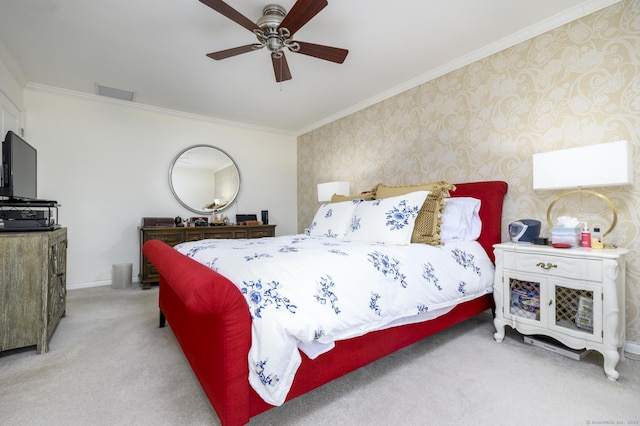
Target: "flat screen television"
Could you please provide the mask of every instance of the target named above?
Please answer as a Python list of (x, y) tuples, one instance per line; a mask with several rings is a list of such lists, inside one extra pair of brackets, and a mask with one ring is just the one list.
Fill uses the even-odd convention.
[(10, 199), (37, 199), (37, 150), (15, 133), (10, 130), (5, 137), (2, 148), (2, 171), (1, 175), (0, 196), (7, 197)]

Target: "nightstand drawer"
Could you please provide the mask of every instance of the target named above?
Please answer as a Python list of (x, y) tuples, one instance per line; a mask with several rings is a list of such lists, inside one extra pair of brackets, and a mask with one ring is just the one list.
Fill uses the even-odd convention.
[(600, 282), (602, 279), (602, 262), (598, 259), (584, 259), (573, 257), (563, 257), (563, 256), (528, 253), (505, 252), (505, 265), (514, 266), (519, 272), (540, 273), (551, 276), (567, 277), (569, 276), (580, 280)]

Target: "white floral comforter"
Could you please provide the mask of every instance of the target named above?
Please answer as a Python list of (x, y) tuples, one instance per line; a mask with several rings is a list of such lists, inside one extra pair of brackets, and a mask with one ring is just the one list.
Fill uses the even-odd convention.
[(332, 345), (333, 341), (355, 337), (415, 315), (431, 316), (432, 311), (449, 308), (461, 302), (491, 292), (494, 272), (493, 265), (481, 246), (475, 241), (448, 243), (441, 247), (418, 244), (398, 246), (365, 243), (299, 235), (272, 238), (237, 240), (204, 240), (180, 244), (175, 249), (224, 275), (233, 282), (245, 296), (253, 319), (252, 344), (249, 355), (250, 384), (264, 400), (273, 405), (280, 405), (284, 402), (301, 359), (298, 347), (314, 343)]

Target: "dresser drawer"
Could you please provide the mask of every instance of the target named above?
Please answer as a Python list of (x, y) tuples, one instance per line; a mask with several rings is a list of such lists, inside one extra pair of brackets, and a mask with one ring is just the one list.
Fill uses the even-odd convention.
[(223, 229), (225, 227), (217, 227), (221, 229), (214, 230), (204, 231), (201, 239), (230, 239), (237, 238), (233, 230), (231, 229), (227, 230)]
[(521, 272), (536, 273), (540, 273), (551, 276), (566, 277), (571, 277), (575, 279), (598, 282), (602, 281), (602, 262), (598, 259), (591, 259), (530, 253), (518, 253), (508, 251), (504, 253), (505, 257), (505, 269), (515, 269)]
[(250, 238), (254, 238), (273, 237), (274, 235), (273, 230), (265, 229), (267, 230), (251, 230), (250, 234)]
[(184, 240), (183, 234), (181, 231), (177, 232), (147, 231), (144, 235), (144, 241), (155, 240), (159, 240), (171, 246), (173, 246), (183, 242)]
[(160, 275), (154, 265), (145, 258), (146, 275), (146, 279), (148, 280), (157, 281)]

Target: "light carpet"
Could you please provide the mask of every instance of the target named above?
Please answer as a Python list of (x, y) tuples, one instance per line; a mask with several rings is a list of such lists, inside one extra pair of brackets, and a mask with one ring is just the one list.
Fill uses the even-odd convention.
[[(607, 379), (602, 368), (602, 356), (594, 352), (579, 362), (523, 343), (522, 337), (509, 328), (502, 344), (494, 341), (491, 317), (488, 312), (387, 357), (252, 419), (251, 425), (555, 425), (640, 424), (640, 362), (624, 358), (619, 364), (620, 378), (616, 383)], [(150, 290), (97, 287), (70, 291), (67, 300), (67, 313), (54, 333), (48, 354), (36, 355), (34, 348), (0, 353), (0, 425), (215, 425), (219, 422), (182, 353), (169, 327), (158, 329), (157, 287)]]

